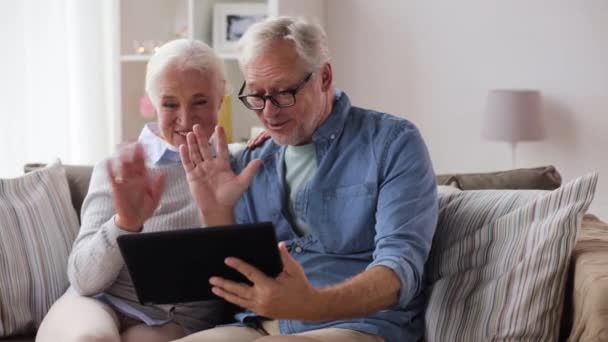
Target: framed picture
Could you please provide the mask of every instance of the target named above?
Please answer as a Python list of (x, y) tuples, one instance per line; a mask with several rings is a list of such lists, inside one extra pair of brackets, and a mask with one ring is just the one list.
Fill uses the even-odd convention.
[(217, 3), (214, 8), (213, 29), (213, 46), (216, 51), (220, 53), (234, 53), (236, 43), (246, 31), (249, 26), (256, 22), (264, 20), (267, 16), (267, 8), (265, 4), (261, 3)]

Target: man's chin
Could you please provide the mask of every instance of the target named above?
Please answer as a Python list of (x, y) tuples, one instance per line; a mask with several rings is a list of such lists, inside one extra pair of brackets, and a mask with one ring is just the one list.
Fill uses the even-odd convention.
[(293, 136), (284, 135), (280, 134), (276, 134), (270, 133), (271, 138), (276, 144), (281, 145), (294, 145), (296, 144), (292, 142), (295, 140)]

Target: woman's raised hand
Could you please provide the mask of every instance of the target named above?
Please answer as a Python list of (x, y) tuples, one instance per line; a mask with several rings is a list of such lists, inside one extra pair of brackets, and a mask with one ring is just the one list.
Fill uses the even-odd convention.
[(160, 198), (164, 188), (165, 174), (154, 176), (148, 172), (145, 164), (143, 147), (135, 142), (124, 146), (120, 149), (116, 158), (107, 160), (106, 167), (111, 187), (113, 205), (116, 212), (115, 223), (122, 229), (132, 232), (138, 232), (142, 230), (144, 222), (151, 217), (160, 202)]
[(193, 131), (187, 134), (187, 145), (181, 145), (179, 149), (183, 167), (186, 172), (190, 190), (207, 224), (215, 225), (220, 224), (229, 224), (232, 219), (232, 210), (236, 202), (249, 185), (257, 170), (262, 164), (261, 160), (252, 160), (240, 174), (236, 175), (231, 168), (229, 153), (224, 129), (217, 125), (215, 129), (215, 155), (201, 127), (197, 124), (193, 127)]

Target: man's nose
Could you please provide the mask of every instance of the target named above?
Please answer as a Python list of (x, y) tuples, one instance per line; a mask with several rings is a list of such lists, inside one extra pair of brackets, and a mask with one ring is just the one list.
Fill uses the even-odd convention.
[(270, 99), (271, 98), (266, 98), (265, 101), (265, 106), (263, 110), (263, 115), (266, 117), (271, 117), (276, 115), (280, 112), (281, 108), (275, 105)]

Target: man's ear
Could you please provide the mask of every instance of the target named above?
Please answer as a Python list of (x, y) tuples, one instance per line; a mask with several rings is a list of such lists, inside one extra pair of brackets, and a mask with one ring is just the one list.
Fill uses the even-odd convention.
[(322, 91), (325, 92), (331, 89), (331, 88), (333, 81), (333, 76), (331, 64), (328, 62), (323, 65), (321, 71), (322, 87)]

